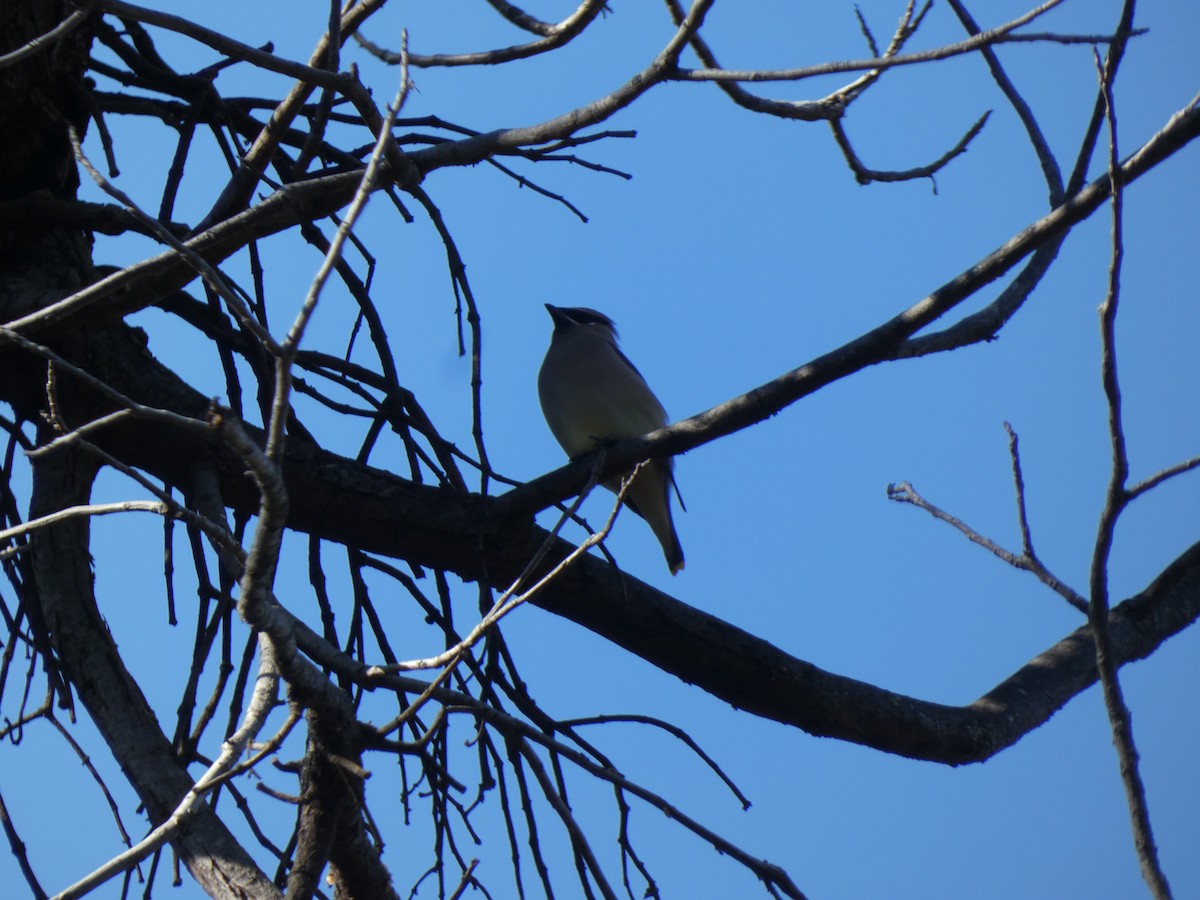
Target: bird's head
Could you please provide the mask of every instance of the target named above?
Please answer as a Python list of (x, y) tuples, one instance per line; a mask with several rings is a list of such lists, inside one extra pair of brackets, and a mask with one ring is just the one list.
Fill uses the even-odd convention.
[(591, 308), (579, 307), (558, 307), (547, 303), (545, 306), (553, 320), (555, 333), (561, 335), (577, 328), (592, 328), (605, 330), (614, 340), (618, 335), (613, 319)]

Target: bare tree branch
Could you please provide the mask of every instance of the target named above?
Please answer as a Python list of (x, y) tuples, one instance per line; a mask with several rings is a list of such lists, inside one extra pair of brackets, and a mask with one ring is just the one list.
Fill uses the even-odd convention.
[[(0, 305), (0, 402), (11, 406), (0, 465), (1, 696), (7, 699), (0, 738), (15, 745), (43, 719), (59, 729), (107, 798), (126, 849), (60, 896), (79, 896), (119, 874), (149, 895), (184, 864), (205, 891), (224, 897), (292, 896), (398, 898), (395, 830), (425, 816), (430, 840), (411, 887), (446, 896), (492, 891), (472, 845), (493, 840), (510, 853), (514, 893), (575, 891), (586, 897), (660, 893), (656, 858), (636, 843), (644, 813), (667, 818), (760, 880), (769, 896), (803, 897), (790, 875), (632, 777), (590, 726), (642, 722), (673, 736), (672, 750), (717, 775), (745, 808), (750, 801), (686, 730), (637, 712), (564, 717), (538, 704), (513, 627), (540, 614), (499, 622), (521, 603), (561, 616), (745, 713), (892, 754), (951, 765), (985, 760), (1026, 736), (1092, 683), (1103, 682), (1146, 880), (1165, 896), (1117, 672), (1200, 619), (1200, 543), (1181, 553), (1135, 596), (1112, 603), (1107, 568), (1117, 520), (1131, 500), (1200, 465), (1200, 456), (1172, 464), (1131, 487), (1114, 352), (1125, 189), (1200, 137), (1199, 97), (1124, 162), (1117, 158), (1112, 80), (1133, 28), (1133, 0), (1126, 0), (1110, 35), (1099, 97), (1067, 183), (1034, 114), (1038, 95), (1015, 90), (1026, 74), (998, 46), (1032, 40), (1065, 59), (1082, 36), (1026, 30), (1062, 0), (1051, 0), (996, 28), (980, 29), (960, 0), (951, 4), (968, 37), (912, 53), (916, 34), (945, 25), (929, 0), (907, 0), (886, 42), (855, 11), (869, 57), (782, 69), (722, 70), (712, 50), (728, 20), (711, 19), (712, 0), (669, 1), (643, 58), (610, 75), (617, 88), (576, 106), (509, 106), (516, 128), (425, 115), (400, 120), (410, 65), (459, 66), (458, 79), (563, 48), (570, 54), (604, 33), (605, 3), (582, 0), (559, 22), (543, 21), (508, 0), (489, 0), (483, 17), (533, 37), (473, 53), (379, 53), (402, 67), (399, 92), (388, 108), (353, 42), (388, 0), (323, 4), (307, 59), (294, 60), (222, 30), (118, 0), (14, 0), (0, 18)], [(529, 167), (562, 162), (556, 173), (636, 174), (597, 155), (632, 133), (608, 122), (653, 93), (661, 103), (692, 92), (669, 83), (715, 81), (714, 97), (766, 116), (826, 122), (858, 181), (933, 178), (978, 136), (982, 119), (940, 160), (905, 171), (871, 170), (859, 157), (842, 116), (889, 73), (978, 51), (1019, 120), (1052, 199), (1048, 213), (873, 329), (711, 409), (640, 439), (619, 443), (524, 485), (494, 469), (483, 427), (485, 311), (448, 189), (444, 168), (477, 166), (503, 186), (527, 186), (582, 218), (585, 205)], [(596, 482), (732, 434), (866, 368), (994, 339), (1034, 294), (1068, 234), (1107, 201), (1113, 205), (1112, 271), (1102, 327), (1114, 470), (1093, 556), (1090, 603), (1056, 578), (1036, 554), (1016, 433), (1008, 428), (1020, 547), (1010, 550), (901, 485), (892, 497), (919, 506), (1090, 613), (1089, 624), (1063, 637), (970, 704), (949, 707), (834, 674), (625, 575), (603, 544), (616, 512), (576, 547), (558, 536)], [(470, 448), (459, 450), (423, 380), (395, 339), (410, 323), (394, 306), (397, 248), (370, 244), (362, 209), (377, 190), (390, 224), (413, 223), (445, 250), (459, 354), (470, 356)], [(166, 629), (184, 624), (175, 698), (147, 700), (117, 619), (91, 579), (90, 517), (123, 510), (155, 511), (164, 523), (146, 548)], [(162, 313), (212, 362), (219, 402), (155, 359)], [(94, 233), (150, 235), (164, 252), (123, 269), (95, 264)], [(322, 256), (307, 290), (283, 292), (274, 251), (297, 239)], [(150, 820), (147, 838), (131, 841), (105, 780), (120, 769)], [(793, 101), (752, 95), (752, 84), (847, 76), (827, 97)], [(131, 166), (130, 123), (160, 136), (162, 170), (150, 186)], [(148, 499), (91, 504), (91, 483), (104, 468)], [(55, 718), (55, 702), (95, 723), (100, 756)], [(1107, 174), (1087, 185), (1086, 174), (1106, 113), (1111, 147)], [(108, 164), (107, 178), (84, 155), (83, 134), (93, 121)], [(78, 202), (82, 171), (120, 206)], [(590, 809), (598, 787), (613, 833), (596, 833)], [(274, 735), (258, 740), (284, 689), (288, 708)], [(533, 516), (558, 504), (557, 526), (539, 529)], [(381, 762), (395, 770), (383, 793), (372, 779)], [(42, 896), (29, 854), (25, 881)], [(255, 96), (223, 96), (231, 81)], [(116, 181), (118, 157), (135, 186)]]
[[(606, 0), (584, 0), (576, 10), (560, 22), (553, 24), (538, 21), (502, 0), (489, 0), (507, 19), (525, 30), (541, 35), (542, 39), (514, 46), (470, 53), (448, 54), (427, 54), (413, 53), (408, 55), (408, 64), (418, 68), (486, 65), (494, 65), (526, 58), (554, 50), (568, 43), (584, 31), (606, 7)], [(357, 33), (354, 40), (378, 58), (391, 64), (400, 64), (400, 54), (388, 51)]]
[(43, 50), (73, 31), (82, 24), (88, 14), (82, 10), (75, 10), (59, 24), (49, 31), (24, 43), (19, 49), (0, 55), (0, 69), (10, 67)]
[[(894, 317), (848, 343), (720, 405), (642, 437), (607, 448), (601, 478), (608, 477), (643, 459), (674, 456), (763, 420), (830, 383), (877, 362), (903, 356), (910, 336), (944, 315), (1040, 247), (1058, 239), (1069, 227), (1093, 214), (1111, 195), (1111, 180), (1107, 177), (1097, 180), (970, 267)], [(1154, 163), (1200, 136), (1200, 96), (1177, 114), (1154, 136), (1119, 166), (1120, 176), (1127, 185), (1152, 168)], [(504, 518), (531, 512), (569, 497), (584, 479), (589, 462), (585, 459), (544, 475), (497, 499), (497, 506)]]
[[(192, 787), (191, 779), (176, 760), (136, 683), (126, 670), (90, 594), (89, 560), (87, 556), (87, 519), (74, 518), (32, 534), (34, 564), (46, 617), (56, 623), (53, 637), (60, 662), (115, 756), (128, 768), (143, 773), (135, 786), (153, 822), (164, 821)], [(210, 808), (200, 805), (175, 845), (193, 877), (212, 893), (240, 890), (258, 897), (280, 896)], [(31, 512), (40, 517), (67, 506), (85, 503), (92, 480), (78, 477), (89, 468), (81, 465), (80, 452), (69, 449), (34, 462), (35, 490)]]
[(167, 819), (136, 845), (56, 895), (54, 900), (69, 900), (84, 896), (110, 879), (136, 865), (166, 843), (178, 839), (206, 794), (222, 782), (250, 741), (254, 739), (265, 723), (266, 718), (277, 702), (279, 676), (274, 667), (270, 645), (263, 642), (259, 673), (246, 717), (238, 731), (223, 744), (221, 755), (195, 784)]
[(1062, 596), (1073, 606), (1082, 612), (1087, 612), (1088, 605), (1085, 599), (1047, 570), (1043, 564), (1031, 552), (1027, 544), (1024, 553), (1017, 554), (1004, 548), (958, 519), (922, 497), (907, 481), (899, 484), (888, 484), (887, 497), (893, 501), (911, 504), (950, 525), (964, 535), (967, 539), (992, 553), (1000, 559), (1015, 568), (1031, 572), (1043, 583)]
[[(772, 70), (728, 70), (717, 68), (695, 69), (679, 69), (672, 77), (678, 80), (754, 83), (803, 80), (814, 77), (860, 71), (879, 71), (902, 66), (927, 63), (969, 53), (1009, 40), (1059, 40), (1058, 35), (1018, 36), (1010, 33), (1059, 5), (1064, 0), (1049, 0), (1017, 18), (985, 31), (977, 31), (967, 40), (929, 50), (903, 54), (893, 53), (869, 59), (830, 62), (790, 69)], [(1094, 38), (1080, 37), (1079, 42), (1093, 44), (1097, 42)]]
[(1123, 178), (1117, 150), (1117, 125), (1111, 90), (1111, 72), (1106, 70), (1096, 52), (1096, 66), (1102, 86), (1109, 129), (1112, 224), (1112, 253), (1107, 294), (1100, 308), (1102, 344), (1102, 382), (1107, 402), (1112, 460), (1111, 472), (1091, 566), (1089, 619), (1094, 635), (1096, 662), (1128, 804), (1135, 845), (1143, 876), (1156, 900), (1169, 900), (1171, 892), (1158, 858), (1129, 714), (1120, 685), (1109, 634), (1109, 595), (1108, 568), (1117, 520), (1130, 500), (1126, 489), (1129, 473), (1116, 354), (1115, 326), (1120, 294), (1120, 279), (1123, 256)]

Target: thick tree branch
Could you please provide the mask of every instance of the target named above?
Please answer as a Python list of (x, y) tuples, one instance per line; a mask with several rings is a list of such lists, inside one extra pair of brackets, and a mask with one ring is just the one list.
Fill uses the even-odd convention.
[[(1087, 628), (1071, 633), (972, 705), (957, 708), (910, 698), (823, 671), (735, 627), (669, 597), (591, 557), (584, 557), (532, 601), (535, 605), (576, 622), (736, 707), (819, 734), (853, 741), (904, 755), (956, 764), (986, 759), (1047, 720), (1062, 705), (1096, 680), (1094, 654)], [(289, 526), (330, 540), (423, 565), (452, 570), (466, 578), (516, 579), (547, 535), (528, 520), (498, 517), (499, 501), (417, 485), (317, 449), (291, 443), (280, 462), (291, 500)], [(1200, 616), (1200, 543), (1179, 557), (1144, 592), (1113, 609), (1110, 624), (1115, 658), (1123, 663), (1144, 656)], [(106, 448), (169, 482), (189, 475), (187, 460), (208, 447), (189, 447), (188, 433), (142, 429), (138, 433), (109, 435)], [(258, 510), (258, 493), (246, 485), (241, 466), (225, 462), (218, 467), (226, 502), (247, 512)], [(552, 566), (572, 551), (572, 545), (559, 540), (543, 565)], [(320, 656), (313, 643), (296, 637), (302, 651)]]
[[(140, 689), (123, 664), (93, 595), (88, 548), (89, 523), (86, 518), (73, 518), (34, 532), (31, 538), (38, 593), (46, 619), (54, 624), (51, 634), (59, 664), (142, 801), (153, 824), (165, 821), (193, 787), (192, 779), (178, 761)], [(193, 878), (214, 896), (240, 895), (267, 898), (279, 896), (278, 892), (210, 808), (199, 804), (174, 844)], [(94, 469), (80, 452), (69, 448), (35, 461), (31, 517), (47, 516), (60, 509), (87, 503)]]
[[(290, 496), (304, 500), (293, 506), (289, 526), (371, 550), (455, 571), (470, 579), (489, 571), (493, 578), (514, 577), (539, 544), (539, 531), (524, 517), (549, 501), (548, 483), (565, 498), (586, 478), (587, 463), (565, 468), (504, 497), (486, 503), (477, 497), (449, 498), (442, 492), (409, 484), (308, 447), (290, 446), (283, 463)], [(654, 649), (644, 646), (645, 635), (678, 634), (672, 645), (690, 647), (692, 660), (706, 659), (713, 663), (708, 676), (694, 671), (686, 659), (660, 659), (655, 664), (759, 714), (791, 721), (790, 704), (813, 705), (815, 697), (850, 689), (835, 676), (817, 675), (800, 663), (716, 620), (695, 621), (662, 595), (644, 595), (638, 608), (643, 614), (652, 609), (675, 624), (656, 623), (639, 634), (632, 614), (621, 624), (595, 618), (597, 611), (612, 608), (612, 599), (599, 570), (585, 559), (592, 581), (576, 586), (568, 601), (558, 594), (547, 595), (541, 603), (651, 659)], [(618, 471), (651, 454), (677, 452), (756, 421), (820, 386), (887, 355), (889, 347), (1013, 264), (1040, 240), (1050, 240), (1095, 209), (1107, 195), (1107, 177), (1020, 234), (998, 251), (876, 331), (737, 400), (644, 439), (610, 448), (604, 468)], [(1048, 716), (1057, 705), (1046, 704), (1026, 713), (1027, 728), (1004, 727), (1006, 736), (989, 735), (957, 712), (954, 727), (936, 721), (927, 707), (908, 716), (922, 739), (892, 745), (887, 724), (878, 720), (861, 729), (851, 728), (843, 736), (908, 754), (953, 761), (984, 758)], [(757, 666), (777, 655), (784, 672), (787, 660), (799, 666), (792, 680), (805, 688), (783, 692), (775, 703), (753, 703), (715, 674), (726, 670), (696, 643), (700, 633), (738, 645), (747, 640), (764, 654)], [(190, 484), (189, 459), (212, 452), (164, 431), (159, 435), (127, 431), (109, 436), (108, 450), (173, 484)], [(114, 387), (148, 405), (179, 409), (194, 416), (206, 401), (144, 361), (103, 373)], [(1130, 180), (1192, 139), (1200, 129), (1200, 114), (1191, 106), (1122, 166)], [(227, 502), (247, 511), (257, 510), (257, 495), (247, 484), (235, 459), (220, 463)], [(1074, 665), (1057, 693), (1059, 705), (1091, 681)], [(1150, 648), (1195, 617), (1184, 604), (1169, 627), (1152, 630)], [(844, 725), (805, 720), (791, 722), (821, 733), (843, 734)], [(485, 558), (479, 558), (474, 537), (482, 531)], [(148, 385), (168, 396), (138, 396)], [(127, 344), (121, 353), (145, 354), (145, 349)], [(171, 453), (158, 450), (159, 440), (170, 440)], [(625, 596), (643, 594), (625, 584)], [(131, 378), (139, 390), (122, 390)]]
[[(1054, 245), (1073, 226), (1093, 214), (1111, 195), (1111, 179), (1105, 175), (1017, 234), (985, 257), (894, 317), (857, 338), (729, 401), (640, 438), (607, 448), (601, 478), (625, 471), (641, 459), (674, 456), (769, 418), (801, 398), (868, 366), (907, 355), (910, 336), (930, 325), (1043, 246)], [(1129, 184), (1200, 135), (1200, 96), (1170, 119), (1166, 125), (1118, 168), (1124, 184)], [(586, 458), (542, 476), (500, 497), (497, 504), (502, 516), (530, 513), (568, 498), (584, 481), (591, 462)]]

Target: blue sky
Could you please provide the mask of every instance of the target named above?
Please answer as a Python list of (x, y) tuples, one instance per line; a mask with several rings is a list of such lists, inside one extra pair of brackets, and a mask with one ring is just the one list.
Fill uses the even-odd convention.
[[(940, 156), (986, 108), (996, 112), (970, 151), (930, 181), (859, 187), (844, 165), (826, 126), (753, 117), (708, 85), (666, 84), (605, 124), (639, 136), (592, 145), (579, 154), (634, 175), (629, 181), (564, 165), (524, 167), (522, 173), (572, 201), (589, 222), (485, 167), (435, 172), (425, 183), (458, 241), (484, 318), (484, 435), (495, 468), (523, 481), (564, 462), (540, 415), (534, 383), (551, 327), (542, 303), (597, 307), (617, 320), (624, 346), (675, 419), (701, 412), (837, 346), (915, 302), (1046, 212), (1046, 191), (1028, 141), (976, 55), (891, 73), (854, 106), (845, 125), (868, 166), (903, 170)], [(1019, 432), (1034, 542), (1049, 568), (1083, 592), (1109, 465), (1096, 310), (1105, 293), (1110, 223), (1105, 209), (1073, 232), (1048, 276), (996, 342), (865, 371), (797, 403), (769, 421), (686, 454), (676, 465), (688, 512), (676, 518), (688, 568), (671, 579), (645, 523), (623, 514), (608, 545), (626, 571), (826, 669), (928, 700), (967, 704), (1083, 622), (1060, 598), (915, 509), (887, 501), (886, 485), (903, 480), (1003, 545), (1019, 547), (1004, 420)], [(623, 771), (751, 853), (783, 866), (813, 900), (869, 898), (1079, 898), (1144, 896), (1108, 726), (1097, 688), (1087, 691), (1034, 733), (987, 763), (952, 769), (827, 740), (742, 714), (571, 624), (526, 607), (504, 625), (534, 697), (559, 718), (618, 712), (658, 715), (687, 729), (754, 802), (746, 813), (683, 748), (643, 726), (619, 726), (593, 735)], [(1129, 189), (1118, 349), (1134, 481), (1198, 452), (1200, 156), (1192, 146)], [(482, 130), (533, 123), (606, 93), (651, 59), (671, 32), (658, 5), (618, 4), (566, 53), (499, 68), (419, 71), (404, 116), (435, 114)], [(456, 356), (452, 296), (437, 235), (423, 218), (406, 226), (376, 197), (360, 231), (378, 259), (376, 283), (401, 374), (447, 437), (470, 449), (469, 362)], [(1200, 787), (1194, 763), (1200, 716), (1200, 641), (1194, 629), (1167, 642), (1151, 659), (1122, 669), (1163, 865), (1178, 897), (1200, 896)], [(100, 602), (121, 647), (154, 682), (152, 701), (171, 722), (191, 632), (163, 623), (159, 525), (148, 517), (95, 524)], [(121, 849), (93, 789), (55, 736), (30, 734), (54, 767), (56, 789), (0, 782), (39, 872), (62, 871), (45, 886), (57, 890)], [(1116, 95), (1122, 156), (1146, 140), (1200, 90), (1200, 8), (1161, 0), (1139, 4), (1138, 23), (1151, 31), (1130, 44)], [(755, 1), (719, 6), (709, 19), (709, 41), (727, 67), (789, 66), (867, 55), (850, 5)], [(1096, 89), (1090, 48), (1040, 44), (1002, 47), (999, 54), (1068, 171)], [(1192, 473), (1138, 501), (1119, 524), (1110, 573), (1114, 600), (1138, 591), (1197, 537), (1200, 477)], [(647, 807), (633, 819), (640, 849), (666, 897), (756, 897), (754, 880)], [(397, 4), (365, 32), (390, 47), (405, 26), (414, 52), (470, 50), (523, 40), (479, 3)], [(306, 59), (324, 21), (319, 2), (240, 5), (219, 2), (184, 13), (293, 59)], [(124, 189), (151, 211), (171, 153), (161, 136), (134, 121), (111, 119)], [(430, 860), (424, 826), (399, 827), (390, 762), (380, 759), (370, 787), (375, 817), (391, 820), (389, 855), (402, 893)], [(320, 260), (293, 235), (264, 245), (276, 329), (289, 320)], [(155, 353), (207, 393), (223, 393), (219, 360), (192, 351), (187, 330), (151, 310), (137, 316)], [(1100, 33), (1117, 20), (1117, 3), (1064, 3), (1035, 29)], [(330, 286), (306, 346), (341, 350), (354, 314), (345, 294)], [(616, 859), (611, 793), (572, 781), (599, 853)], [(313, 611), (302, 542), (287, 546), (276, 593), (300, 615)], [(397, 645), (411, 658), (439, 648), (406, 609), (393, 609)], [(938, 3), (911, 46), (919, 50), (962, 37), (949, 8)], [(130, 263), (155, 251), (147, 241), (98, 239), (98, 262)], [(214, 182), (198, 178), (182, 192), (177, 217), (194, 222), (209, 206)], [(494, 897), (507, 896), (506, 846), (479, 849)], [(379, 99), (393, 94), (398, 74), (351, 51)], [(903, 4), (864, 1), (859, 6), (882, 42)], [(226, 95), (283, 89), (284, 81), (246, 82), (236, 66), (217, 83)], [(763, 90), (777, 97), (818, 98), (841, 81), (827, 79)], [(205, 66), (214, 57), (186, 40), (162, 37), (159, 48)], [(1027, 8), (1010, 2), (975, 5), (982, 24), (995, 26)], [(135, 486), (106, 477), (97, 500), (137, 497)], [(560, 852), (555, 870), (564, 896), (575, 896), (571, 860)], [(132, 832), (144, 827), (116, 773), (111, 775)], [(360, 434), (330, 434), (331, 448), (354, 453)], [(597, 493), (584, 510), (600, 522), (611, 499)], [(0, 883), (18, 884), (12, 858), (0, 855)], [(384, 444), (370, 462), (403, 471)], [(5, 771), (23, 762), (22, 749), (5, 748)], [(560, 18), (571, 4), (546, 4), (539, 16)], [(85, 806), (78, 830), (61, 812)], [(200, 896), (190, 883), (163, 896)], [(316, 430), (329, 421), (301, 405)]]

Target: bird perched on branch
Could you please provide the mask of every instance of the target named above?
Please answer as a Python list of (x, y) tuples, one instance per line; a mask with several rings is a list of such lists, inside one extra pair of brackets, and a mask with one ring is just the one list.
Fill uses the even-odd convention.
[[(554, 324), (551, 342), (538, 376), (538, 391), (543, 413), (555, 438), (573, 460), (602, 446), (641, 436), (667, 425), (667, 413), (638, 370), (619, 349), (613, 320), (589, 308), (564, 308), (545, 304)], [(673, 524), (669, 493), (673, 488), (683, 507), (672, 473), (672, 459), (651, 460), (641, 468), (626, 493), (625, 504), (649, 524), (661, 545), (670, 571), (674, 574), (684, 567), (684, 556)], [(602, 482), (605, 487), (615, 492), (620, 491), (620, 476)]]

